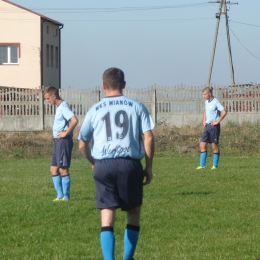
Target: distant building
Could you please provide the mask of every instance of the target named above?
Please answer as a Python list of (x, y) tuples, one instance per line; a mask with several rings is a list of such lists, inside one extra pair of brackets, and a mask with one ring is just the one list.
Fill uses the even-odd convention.
[(28, 88), (38, 88), (45, 87), (51, 84), (57, 88), (61, 88), (61, 31), (63, 24), (31, 10), (7, 0), (0, 0), (0, 73), (0, 86), (5, 87)]

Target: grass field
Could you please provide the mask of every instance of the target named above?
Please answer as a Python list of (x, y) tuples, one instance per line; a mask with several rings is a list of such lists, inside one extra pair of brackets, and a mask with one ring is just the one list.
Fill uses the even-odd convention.
[[(260, 183), (259, 172), (260, 157), (256, 156), (239, 156), (233, 157), (221, 156), (219, 169), (215, 171), (210, 170), (212, 158), (208, 158), (208, 169), (200, 171), (195, 170), (199, 160), (198, 156), (161, 157), (157, 156), (154, 161), (154, 178), (152, 183), (145, 187), (144, 203), (142, 213), (140, 237), (135, 256), (136, 260), (148, 260), (152, 259), (169, 260), (207, 260), (219, 259), (223, 260), (260, 259), (260, 208), (259, 187)], [(100, 222), (99, 211), (95, 208), (94, 197), (94, 187), (91, 170), (88, 163), (83, 159), (73, 159), (71, 169), (71, 201), (54, 203), (55, 194), (49, 170), (50, 158), (23, 159), (11, 158), (1, 159), (0, 176), (1, 180), (0, 189), (1, 208), (0, 213), (0, 259), (9, 260), (38, 259), (43, 260), (102, 259), (99, 241)], [(122, 241), (125, 224), (125, 213), (118, 211), (115, 228), (116, 242), (116, 259), (122, 259), (123, 245)]]

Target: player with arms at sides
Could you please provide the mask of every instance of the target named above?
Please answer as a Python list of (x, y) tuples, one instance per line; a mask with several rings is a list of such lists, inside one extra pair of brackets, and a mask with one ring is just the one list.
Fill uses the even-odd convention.
[(44, 94), (45, 99), (48, 103), (52, 105), (56, 105), (56, 110), (54, 122), (53, 126), (54, 148), (52, 156), (52, 161), (50, 169), (54, 186), (57, 192), (57, 196), (53, 201), (68, 201), (70, 198), (70, 184), (71, 180), (70, 178), (69, 169), (71, 161), (71, 157), (73, 145), (73, 131), (78, 123), (78, 119), (74, 114), (69, 106), (59, 95), (58, 89), (52, 86), (50, 86), (45, 89)]
[(213, 165), (211, 171), (217, 169), (220, 155), (219, 151), (219, 147), (218, 142), (219, 144), (220, 128), (220, 122), (223, 120), (227, 113), (220, 101), (213, 96), (212, 89), (209, 87), (205, 87), (202, 92), (205, 100), (205, 105), (203, 119), (203, 123), (204, 129), (201, 140), (200, 145), (200, 166), (196, 168), (198, 170), (205, 169), (206, 165), (207, 153), (207, 144), (211, 142), (213, 153)]
[[(79, 148), (90, 163), (94, 172), (94, 179), (96, 191), (96, 206), (100, 209), (101, 217), (101, 224), (100, 241), (103, 256), (105, 260), (114, 260), (115, 245), (114, 226), (116, 209), (120, 208), (127, 213), (127, 224), (124, 233), (124, 247), (123, 260), (132, 260), (134, 254), (138, 239), (140, 227), (140, 211), (142, 203), (143, 193), (143, 185), (149, 184), (152, 179), (152, 164), (154, 152), (154, 137), (152, 131), (154, 125), (148, 111), (142, 103), (124, 96), (122, 92), (126, 85), (123, 71), (117, 68), (109, 68), (103, 74), (103, 81), (102, 86), (106, 93), (106, 97), (92, 107), (87, 113), (79, 134)], [(145, 155), (145, 168), (142, 167), (141, 160)]]

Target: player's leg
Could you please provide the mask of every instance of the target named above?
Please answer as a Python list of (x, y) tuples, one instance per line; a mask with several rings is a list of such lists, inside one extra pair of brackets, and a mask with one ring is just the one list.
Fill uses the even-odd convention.
[(57, 145), (56, 151), (57, 157), (57, 163), (59, 167), (59, 171), (61, 175), (61, 180), (64, 200), (68, 201), (70, 198), (70, 190), (71, 178), (69, 173), (69, 169), (71, 161), (72, 151), (73, 145), (73, 141), (71, 137), (67, 137), (69, 138), (62, 138), (58, 140)]
[(200, 145), (200, 167), (205, 168), (206, 164), (207, 154), (207, 142), (201, 142)]
[(212, 169), (214, 169), (218, 167), (219, 160), (220, 156), (219, 148), (218, 144), (214, 143), (212, 143), (213, 157), (213, 164)]
[(56, 201), (61, 200), (63, 198), (62, 183), (61, 176), (59, 172), (59, 169), (57, 165), (56, 149), (55, 150), (56, 145), (56, 141), (55, 141), (53, 154), (52, 155), (52, 161), (50, 169), (50, 171), (52, 175), (52, 179), (54, 186), (55, 189), (57, 193), (57, 197), (53, 200)]
[(114, 227), (115, 215), (115, 209), (120, 206), (117, 188), (117, 168), (118, 166), (117, 159), (106, 159), (102, 160), (95, 160), (94, 175), (96, 202), (96, 207), (101, 210), (101, 225), (100, 240), (102, 252), (104, 259), (114, 259), (115, 245)]
[(59, 172), (59, 168), (55, 166), (51, 166), (50, 169), (52, 175), (52, 179), (54, 186), (55, 189), (57, 193), (57, 197), (54, 201), (59, 200), (63, 198), (62, 181), (62, 180), (61, 176)]
[(132, 209), (127, 212), (127, 219), (128, 223), (125, 230), (124, 237), (124, 251), (123, 260), (133, 259), (134, 254), (138, 240), (140, 229), (140, 212), (141, 206), (139, 206)]
[(211, 169), (213, 170), (217, 169), (219, 161), (220, 155), (218, 141), (219, 143), (220, 129), (220, 124), (217, 125), (212, 127), (210, 135), (211, 135), (211, 139), (213, 154), (213, 161), (212, 163), (213, 165)]
[(59, 170), (61, 175), (61, 179), (63, 195), (64, 200), (68, 201), (70, 198), (70, 188), (71, 180), (69, 172), (69, 168), (65, 167), (60, 167)]
[(138, 241), (140, 228), (140, 211), (142, 203), (143, 193), (143, 169), (142, 165), (139, 160), (126, 159), (122, 159), (120, 165), (121, 173), (118, 177), (118, 187), (121, 204), (121, 209), (127, 212), (127, 224), (124, 233), (124, 247), (123, 260), (133, 259), (133, 258)]
[(207, 124), (204, 128), (201, 139), (200, 146), (200, 163), (199, 167), (195, 168), (198, 170), (203, 169), (205, 169), (206, 165), (207, 153), (208, 134), (208, 126)]
[(114, 260), (115, 258), (114, 253), (115, 255), (115, 238), (114, 231), (113, 226), (114, 228), (115, 214), (115, 208), (110, 208), (106, 209), (101, 209), (100, 214), (101, 212), (101, 225), (100, 240), (102, 252), (104, 260)]

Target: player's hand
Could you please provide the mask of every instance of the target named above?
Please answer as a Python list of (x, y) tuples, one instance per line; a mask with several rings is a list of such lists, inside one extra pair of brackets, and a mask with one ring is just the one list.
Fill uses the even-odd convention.
[(58, 137), (59, 139), (62, 138), (66, 137), (66, 132), (58, 132)]
[(143, 185), (145, 185), (149, 184), (152, 180), (153, 176), (152, 171), (151, 169), (146, 169), (145, 167), (144, 172), (144, 180)]
[(211, 124), (213, 126), (217, 125), (218, 123), (218, 121), (212, 121)]

